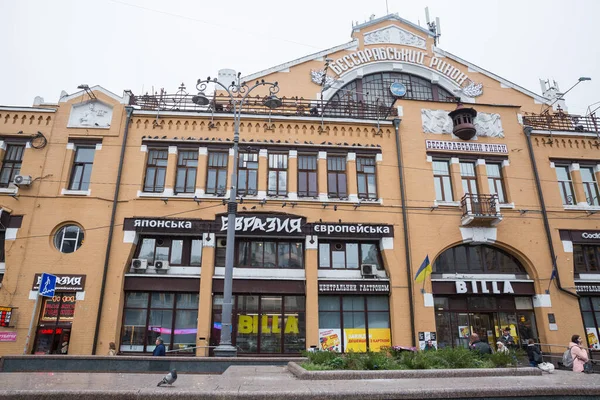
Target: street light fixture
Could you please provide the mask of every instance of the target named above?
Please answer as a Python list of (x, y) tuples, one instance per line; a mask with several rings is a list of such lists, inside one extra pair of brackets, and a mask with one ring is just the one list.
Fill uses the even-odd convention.
[[(250, 87), (244, 82), (240, 83), (238, 72), (237, 82), (233, 81), (228, 87), (224, 85), (215, 78), (199, 79), (196, 86), (199, 91), (198, 95), (192, 97), (192, 102), (200, 106), (208, 105), (210, 101), (205, 93), (208, 84), (212, 83), (219, 86), (229, 95), (232, 106), (233, 104), (234, 124), (233, 153), (233, 169), (231, 179), (231, 187), (229, 199), (227, 206), (228, 217), (224, 285), (220, 344), (214, 350), (215, 356), (228, 357), (237, 357), (237, 349), (232, 344), (232, 308), (233, 298), (232, 294), (233, 266), (235, 243), (235, 222), (237, 210), (237, 187), (239, 130), (242, 108), (249, 94), (256, 88), (260, 86), (267, 86), (270, 94), (263, 102), (264, 106), (273, 109), (281, 106), (282, 102), (276, 95), (279, 91), (278, 83), (265, 82), (265, 80), (257, 81)], [(243, 95), (241, 99), (235, 98), (233, 94)]]

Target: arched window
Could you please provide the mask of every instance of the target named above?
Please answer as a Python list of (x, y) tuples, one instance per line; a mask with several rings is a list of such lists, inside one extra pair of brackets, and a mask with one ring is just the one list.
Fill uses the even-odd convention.
[(433, 268), (433, 273), (484, 273), (488, 274), (493, 273), (504, 274), (527, 274), (520, 262), (513, 256), (502, 250), (488, 245), (481, 244), (479, 245), (461, 245), (448, 249), (441, 254), (434, 263)]
[(344, 86), (335, 93), (329, 101), (327, 107), (334, 109), (340, 105), (349, 102), (363, 102), (371, 104), (377, 103), (386, 106), (392, 106), (395, 99), (389, 89), (391, 84), (395, 82), (401, 82), (406, 86), (407, 92), (403, 99), (410, 99), (430, 101), (455, 101), (455, 96), (446, 90), (436, 84), (432, 83), (428, 80), (417, 76), (403, 73), (389, 72), (383, 72), (364, 76), (349, 83)]

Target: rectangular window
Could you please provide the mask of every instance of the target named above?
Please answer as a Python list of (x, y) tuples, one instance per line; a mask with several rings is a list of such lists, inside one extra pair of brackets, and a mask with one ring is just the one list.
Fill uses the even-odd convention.
[(206, 194), (213, 194), (217, 196), (224, 196), (226, 192), (227, 179), (227, 175), (228, 153), (222, 152), (210, 152), (208, 156), (208, 164), (206, 190)]
[(147, 260), (149, 266), (153, 266), (155, 261), (168, 261), (170, 265), (179, 266), (197, 266), (201, 265), (202, 251), (202, 239), (187, 237), (177, 237), (173, 238), (167, 237), (154, 236), (152, 237), (142, 237), (135, 254), (134, 258), (144, 259)]
[(328, 172), (328, 196), (332, 198), (343, 198), (347, 197), (347, 189), (346, 166), (346, 156), (328, 156), (327, 160)]
[(237, 191), (239, 195), (256, 195), (257, 193), (258, 158), (258, 154), (254, 153), (240, 153), (239, 156)]
[(25, 147), (24, 145), (20, 145), (8, 144), (6, 149), (4, 158), (0, 172), (0, 187), (7, 188), (13, 181), (15, 176), (20, 174), (20, 171), (22, 163), (23, 154)]
[(502, 170), (500, 164), (490, 163), (491, 164), (486, 163), (486, 170), (487, 174), (490, 193), (497, 195), (499, 203), (506, 203), (507, 201), (504, 188), (502, 176)]
[(317, 159), (317, 155), (298, 155), (298, 197), (318, 197)]
[(287, 196), (287, 178), (288, 158), (288, 154), (274, 154), (268, 153), (268, 165), (269, 169), (268, 176), (268, 196)]
[(348, 269), (358, 269), (363, 264), (370, 264), (375, 265), (377, 269), (383, 269), (383, 265), (380, 259), (380, 255), (378, 245), (374, 243), (340, 242), (321, 242), (319, 245), (319, 268)]
[(477, 187), (476, 172), (474, 163), (464, 162), (460, 162), (461, 180), (464, 194), (470, 194), (477, 195), (478, 192)]
[(161, 336), (167, 350), (184, 349), (177, 354), (192, 352), (196, 344), (198, 305), (198, 293), (148, 292), (126, 292), (121, 338), (120, 352), (130, 352), (149, 353), (154, 350), (156, 338)]
[(89, 188), (92, 169), (95, 153), (95, 146), (77, 146), (71, 174), (71, 178), (69, 188), (69, 190), (88, 190)]
[(598, 186), (595, 175), (593, 167), (581, 167), (580, 169), (582, 180), (584, 190), (587, 202), (591, 206), (599, 206), (600, 204)]
[(178, 155), (178, 160), (176, 176), (175, 193), (195, 193), (197, 168), (198, 164), (198, 150), (179, 150)]
[(436, 200), (445, 201), (453, 201), (449, 162), (445, 160), (433, 160), (433, 166), (434, 182), (436, 194)]
[(600, 264), (599, 260), (600, 246), (580, 245), (573, 245), (574, 273), (600, 273)]
[(303, 268), (303, 242), (284, 241), (270, 240), (271, 241), (251, 240), (241, 240), (236, 242), (237, 258), (236, 267), (267, 268)]
[[(234, 295), (233, 313), (234, 317), (234, 323), (232, 335), (233, 343), (240, 351), (246, 354), (278, 354), (287, 353), (297, 354), (306, 349), (306, 338), (305, 297), (301, 296), (252, 294), (253, 295)], [(219, 332), (221, 328), (223, 295), (214, 294), (213, 299), (213, 306), (211, 346), (218, 346), (220, 338)]]
[(358, 189), (358, 197), (362, 199), (377, 199), (376, 174), (376, 162), (375, 158), (369, 157), (357, 157), (356, 161)]
[(168, 151), (165, 149), (150, 149), (148, 153), (148, 159), (147, 163), (144, 187), (144, 192), (155, 193), (160, 193), (164, 192), (166, 172), (168, 160)]
[(320, 350), (343, 352), (351, 352), (379, 351), (384, 347), (390, 347), (391, 341), (389, 306), (389, 296), (360, 296), (346, 295), (344, 296), (319, 296), (318, 300), (319, 316), (319, 322)]
[(569, 169), (569, 166), (562, 166), (556, 165), (555, 167), (562, 201), (563, 205), (575, 205), (575, 199), (573, 193), (573, 187)]

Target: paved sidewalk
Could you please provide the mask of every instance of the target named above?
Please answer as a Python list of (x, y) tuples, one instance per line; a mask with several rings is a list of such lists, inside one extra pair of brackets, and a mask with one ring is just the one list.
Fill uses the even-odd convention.
[(195, 399), (340, 399), (348, 400), (361, 399), (414, 399), (520, 397), (537, 396), (561, 398), (565, 395), (586, 396), (579, 399), (600, 399), (600, 375), (557, 371), (553, 374), (537, 376), (434, 379), (402, 379), (336, 380), (303, 381), (295, 378), (285, 367), (269, 366), (252, 367), (248, 366), (230, 367), (223, 375), (180, 375), (174, 387), (157, 387), (156, 384), (163, 378), (162, 374), (69, 373), (1, 373), (0, 399), (117, 399), (121, 400), (162, 398)]

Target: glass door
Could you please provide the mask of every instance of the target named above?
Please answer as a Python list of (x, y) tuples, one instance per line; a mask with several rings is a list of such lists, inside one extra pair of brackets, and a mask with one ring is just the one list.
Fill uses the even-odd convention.
[(495, 348), (496, 338), (494, 330), (494, 320), (493, 313), (469, 313), (469, 317), (471, 326), (472, 333), (478, 334), (481, 341), (486, 342), (493, 348)]

